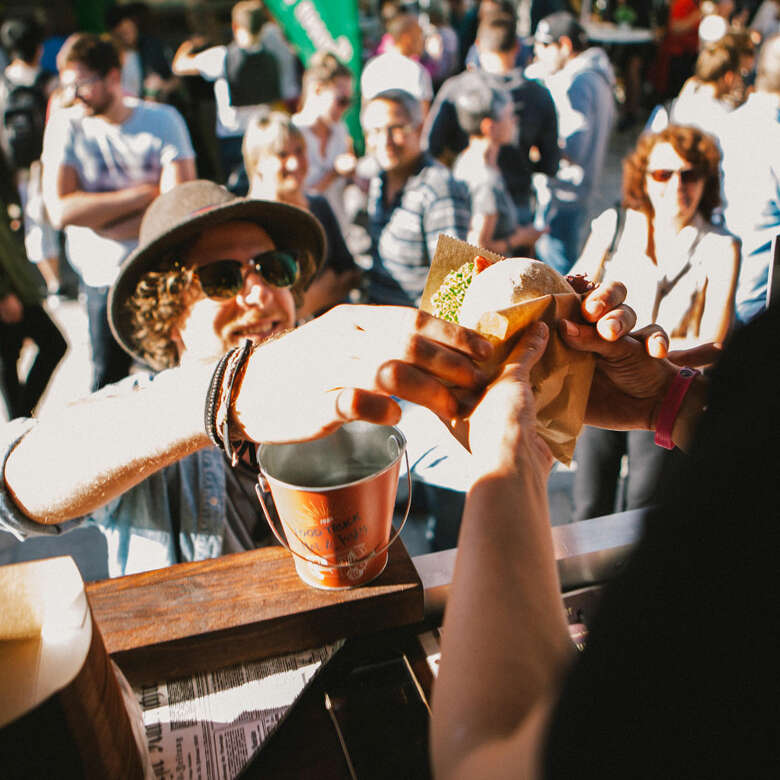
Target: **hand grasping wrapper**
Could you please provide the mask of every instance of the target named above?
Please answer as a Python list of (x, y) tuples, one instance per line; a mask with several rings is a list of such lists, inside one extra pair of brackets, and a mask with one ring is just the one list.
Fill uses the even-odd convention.
[[(453, 238), (441, 235), (428, 277), (420, 309), (475, 330), (494, 343), (494, 357), (483, 367), (491, 375), (496, 375), (519, 336), (530, 323), (542, 320), (550, 326), (551, 335), (543, 357), (535, 366), (531, 375), (537, 410), (537, 430), (557, 458), (567, 465), (571, 461), (577, 436), (582, 426), (595, 363), (594, 355), (570, 349), (558, 336), (557, 323), (563, 319), (580, 321), (580, 295), (565, 278), (548, 266), (537, 261), (518, 258), (506, 259)], [(460, 417), (449, 422), (452, 432), (464, 446), (468, 447), (468, 417)]]

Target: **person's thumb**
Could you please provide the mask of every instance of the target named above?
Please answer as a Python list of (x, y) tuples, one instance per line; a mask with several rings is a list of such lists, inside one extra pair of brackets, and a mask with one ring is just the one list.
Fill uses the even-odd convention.
[(527, 378), (532, 368), (542, 357), (549, 339), (549, 327), (543, 322), (539, 321), (529, 325), (511, 352), (505, 363), (504, 373), (508, 372), (517, 377)]

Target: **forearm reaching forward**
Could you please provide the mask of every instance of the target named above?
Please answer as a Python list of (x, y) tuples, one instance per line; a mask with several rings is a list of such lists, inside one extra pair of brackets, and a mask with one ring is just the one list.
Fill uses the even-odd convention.
[(573, 654), (563, 610), (548, 515), (546, 481), (553, 459), (546, 445), (535, 433), (533, 399), (528, 377), (531, 368), (541, 355), (548, 339), (547, 327), (540, 323), (523, 336), (500, 380), (493, 384), (471, 417), (472, 450), (481, 472), (468, 494), (460, 532), (456, 570), (444, 621), (441, 666), (434, 693), (432, 747), (435, 775), (441, 778), (524, 778), (535, 776), (546, 714)]
[(104, 391), (42, 416), (38, 423), (16, 446), (6, 462), (5, 473), (6, 486), (20, 509), (30, 518), (40, 523), (53, 524), (78, 517), (93, 511), (137, 484), (156, 471), (209, 444), (202, 421), (204, 401), (213, 366), (200, 364), (163, 372), (147, 385), (127, 394), (113, 395)]
[[(487, 381), (475, 362), (490, 356), (490, 345), (474, 332), (404, 307), (342, 306), (275, 341), (260, 346), (252, 354), (231, 410), (237, 433), (253, 441), (304, 440), (324, 435), (351, 418), (392, 424), (398, 421), (401, 412), (392, 395), (424, 404), (446, 420), (455, 415), (459, 405), (453, 393), (458, 388), (472, 392)], [(212, 364), (188, 362), (162, 373), (138, 391), (112, 397), (102, 392), (42, 418), (11, 452), (5, 467), (6, 487), (23, 513), (40, 523), (59, 523), (93, 511), (160, 469), (209, 444), (203, 424), (205, 398), (216, 360)]]

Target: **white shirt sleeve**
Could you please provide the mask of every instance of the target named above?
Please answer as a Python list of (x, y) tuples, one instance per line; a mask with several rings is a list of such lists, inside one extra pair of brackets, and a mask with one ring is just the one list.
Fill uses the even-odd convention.
[(210, 81), (214, 81), (225, 74), (225, 63), (227, 52), (227, 47), (223, 45), (208, 48), (192, 56), (192, 64), (199, 72), (201, 76)]

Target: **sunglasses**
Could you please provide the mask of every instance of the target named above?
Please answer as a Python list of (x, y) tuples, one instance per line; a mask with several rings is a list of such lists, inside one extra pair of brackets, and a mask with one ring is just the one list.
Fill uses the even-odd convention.
[(63, 95), (70, 99), (75, 99), (86, 89), (91, 87), (104, 78), (99, 75), (94, 75), (94, 76), (86, 78), (80, 81), (76, 81), (63, 85), (62, 90)]
[(345, 108), (351, 107), (353, 100), (353, 97), (344, 96), (340, 96), (335, 99), (336, 104), (340, 107)]
[(699, 181), (703, 178), (703, 174), (699, 171), (692, 168), (679, 170), (663, 169), (659, 169), (647, 172), (650, 177), (656, 182), (663, 183), (670, 181), (674, 174), (679, 174), (680, 179), (683, 184), (691, 184)]
[(243, 262), (231, 259), (217, 260), (194, 268), (193, 272), (206, 296), (210, 298), (222, 299), (234, 297), (240, 293), (244, 285), (245, 269), (251, 269), (260, 275), (266, 283), (274, 287), (285, 288), (293, 286), (299, 277), (300, 269), (299, 262), (293, 253), (280, 250), (270, 250)]

